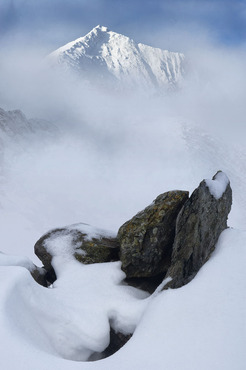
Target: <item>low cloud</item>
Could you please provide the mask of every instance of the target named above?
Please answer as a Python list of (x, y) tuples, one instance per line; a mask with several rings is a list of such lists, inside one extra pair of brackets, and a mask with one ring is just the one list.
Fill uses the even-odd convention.
[[(221, 140), (229, 150), (232, 145), (244, 145), (246, 108), (245, 103), (246, 78), (244, 62), (245, 58), (245, 49), (238, 47), (222, 47), (210, 41), (208, 35), (201, 30), (196, 44), (192, 46), (193, 39), (189, 33), (185, 34), (176, 30), (176, 38), (183, 46), (187, 61), (187, 73), (183, 84), (179, 90), (170, 94), (162, 94), (149, 97), (145, 93), (107, 91), (102, 88), (89, 87), (81, 81), (70, 80), (65, 76), (45, 69), (43, 59), (47, 50), (38, 45), (29, 47), (23, 44), (12, 44), (11, 50), (5, 52), (0, 62), (0, 106), (6, 110), (21, 109), (29, 117), (37, 117), (47, 119), (59, 126), (62, 134), (57, 139), (43, 145), (30, 144), (25, 152), (16, 154), (14, 150), (5, 161), (5, 179), (1, 187), (2, 191), (1, 201), (2, 207), (9, 210), (11, 217), (5, 217), (5, 221), (13, 219), (13, 214), (18, 214), (17, 220), (26, 219), (32, 224), (27, 227), (37, 230), (37, 238), (49, 228), (76, 222), (87, 222), (101, 227), (116, 229), (125, 221), (153, 200), (159, 193), (175, 188), (193, 190), (203, 177), (211, 177), (221, 164), (223, 168), (228, 153), (222, 149), (212, 158), (203, 151), (210, 150), (209, 145), (217, 145), (210, 142), (201, 145), (198, 159), (190, 149), (201, 144), (189, 137), (189, 151), (185, 139), (184, 127), (195, 127), (201, 135), (208, 132), (216, 140)], [(155, 45), (166, 37), (166, 29), (157, 34), (153, 41)], [(216, 154), (216, 146), (212, 152)], [(141, 30), (139, 38), (141, 42)]]

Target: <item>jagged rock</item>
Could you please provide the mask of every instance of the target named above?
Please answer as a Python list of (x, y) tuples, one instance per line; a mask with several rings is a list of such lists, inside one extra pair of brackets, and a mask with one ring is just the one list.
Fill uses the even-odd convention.
[(106, 262), (119, 260), (119, 244), (116, 238), (112, 233), (99, 229), (94, 228), (86, 224), (80, 223), (58, 229), (51, 230), (40, 238), (36, 243), (34, 247), (35, 253), (43, 263), (45, 269), (49, 275), (51, 280), (55, 280), (55, 273), (52, 266), (52, 259), (54, 256), (66, 254), (72, 256), (80, 262), (84, 264), (88, 264)]
[(232, 200), (232, 192), (228, 178), (223, 172), (219, 171), (211, 180), (203, 180), (184, 205), (178, 216), (176, 226), (176, 231), (170, 268), (169, 269), (166, 276), (169, 276), (173, 279), (163, 289), (167, 289), (168, 287), (175, 288), (181, 287), (191, 281), (201, 267), (209, 258), (214, 249), (219, 236), (223, 230), (227, 228), (227, 218), (231, 208)]
[(127, 278), (138, 277), (149, 277), (157, 275), (161, 273), (166, 273), (170, 263), (175, 231), (175, 222), (180, 209), (188, 198), (188, 192), (176, 190), (164, 193), (158, 196), (153, 203), (137, 214), (132, 219), (121, 226), (118, 232), (118, 238), (120, 242), (120, 257), (122, 264), (122, 270), (126, 273)]

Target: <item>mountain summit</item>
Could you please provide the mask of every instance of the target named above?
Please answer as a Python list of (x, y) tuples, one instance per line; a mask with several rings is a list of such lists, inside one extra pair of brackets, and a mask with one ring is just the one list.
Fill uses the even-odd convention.
[(106, 27), (98, 25), (94, 28), (86, 35), (66, 44), (53, 52), (48, 57), (49, 63), (53, 66), (61, 65), (63, 69), (77, 72), (89, 81), (94, 80), (101, 80), (105, 81), (108, 78), (114, 82), (119, 82), (125, 86), (157, 87), (158, 88), (175, 86), (182, 80), (184, 71), (184, 55), (180, 53), (172, 52), (137, 43), (128, 37), (111, 31)]

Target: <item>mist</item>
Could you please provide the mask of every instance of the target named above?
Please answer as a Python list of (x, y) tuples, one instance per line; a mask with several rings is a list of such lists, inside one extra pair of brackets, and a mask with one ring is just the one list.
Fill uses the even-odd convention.
[[(57, 136), (44, 140), (27, 141), (25, 146), (14, 143), (8, 145), (2, 165), (2, 172), (0, 202), (2, 212), (0, 219), (3, 251), (9, 253), (19, 251), (33, 257), (33, 246), (37, 239), (49, 229), (82, 221), (103, 228), (116, 230), (127, 220), (150, 203), (159, 194), (172, 189), (179, 189), (193, 191), (202, 179), (213, 176), (218, 169), (224, 170), (230, 178), (235, 195), (230, 225), (240, 227), (245, 226), (245, 201), (242, 196), (242, 183), (245, 179), (245, 164), (246, 152), (244, 148), (246, 107), (244, 102), (246, 93), (245, 52), (243, 47), (222, 47), (211, 41), (206, 33), (201, 30), (198, 43), (190, 33), (183, 34), (176, 29), (173, 39), (175, 52), (180, 44), (186, 56), (187, 68), (185, 79), (177, 91), (151, 94), (147, 91), (106, 89), (101, 85), (89, 85), (72, 76), (46, 69), (45, 58), (49, 51), (37, 44), (31, 47), (12, 44), (10, 50), (1, 56), (0, 69), (0, 107), (6, 110), (21, 109), (27, 116), (49, 120), (58, 130)], [(166, 28), (164, 33), (155, 34), (154, 45), (167, 36)], [(141, 33), (136, 41), (141, 41)]]

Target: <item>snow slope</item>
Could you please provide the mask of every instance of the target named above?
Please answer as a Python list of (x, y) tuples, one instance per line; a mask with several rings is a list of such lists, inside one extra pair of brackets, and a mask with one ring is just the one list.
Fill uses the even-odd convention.
[(182, 80), (184, 72), (184, 55), (180, 53), (171, 52), (148, 46), (140, 43), (138, 44), (128, 37), (111, 31), (107, 28), (102, 26), (96, 26), (85, 36), (77, 39), (63, 46), (56, 50), (48, 56), (48, 60), (51, 65), (60, 65), (69, 70), (80, 72), (86, 79), (95, 81), (101, 79), (105, 82), (106, 79), (112, 79), (116, 84), (119, 80), (122, 85), (133, 87), (140, 86), (147, 88), (160, 87), (171, 87), (176, 85)]
[[(71, 279), (68, 262), (67, 267), (57, 281), (53, 289), (44, 288), (36, 284), (23, 267), (0, 267), (1, 284), (0, 297), (1, 352), (0, 363), (2, 367), (11, 370), (32, 368), (43, 370), (58, 368), (62, 370), (81, 369), (111, 369), (128, 370), (140, 368), (144, 370), (159, 369), (210, 370), (244, 370), (246, 358), (245, 350), (246, 338), (246, 283), (244, 278), (246, 254), (246, 231), (228, 229), (222, 233), (217, 246), (217, 250), (191, 283), (179, 289), (164, 291), (150, 298), (133, 295), (126, 287), (119, 285), (122, 275), (118, 263), (84, 266), (70, 266), (74, 271), (74, 279)], [(114, 307), (113, 312), (119, 312), (121, 320), (138, 322), (137, 328), (131, 340), (119, 351), (109, 358), (95, 362), (85, 363), (64, 360), (59, 356), (68, 357), (74, 355), (74, 350), (83, 357), (83, 346), (88, 343), (96, 348), (95, 338), (99, 338), (99, 342), (103, 346), (108, 319), (107, 313), (110, 306)]]
[[(235, 229), (227, 229), (221, 236), (214, 254), (190, 284), (177, 290), (170, 290), (147, 297), (138, 291), (121, 285), (124, 275), (121, 271), (119, 263), (83, 266), (63, 255), (55, 263), (60, 272), (52, 290), (41, 287), (30, 277), (31, 261), (25, 258), (0, 254), (0, 323), (1, 327), (0, 338), (2, 347), (0, 359), (0, 365), (10, 370), (33, 368), (47, 370), (57, 367), (61, 369), (115, 369), (130, 370), (137, 367), (146, 370), (166, 368), (176, 370), (182, 369), (243, 370), (245, 365), (246, 319), (245, 280), (246, 232)], [(42, 140), (39, 146), (30, 145), (26, 151), (18, 151), (18, 157), (8, 149), (9, 158), (4, 160), (5, 165), (11, 164), (1, 185), (1, 250), (6, 253), (27, 254), (33, 261), (33, 245), (40, 236), (50, 228), (68, 223), (83, 221), (114, 229), (146, 205), (159, 193), (173, 188), (194, 189), (202, 178), (209, 178), (219, 169), (231, 171), (229, 177), (233, 185), (235, 224), (238, 216), (243, 225), (244, 199), (241, 191), (244, 162), (237, 153), (237, 148), (229, 148), (218, 140), (191, 126), (183, 125), (180, 119), (165, 120), (165, 126), (154, 116), (151, 126), (140, 117), (138, 122), (125, 127), (122, 144), (109, 151), (109, 156), (95, 149), (84, 133), (64, 131), (55, 142)], [(108, 344), (109, 320), (117, 327), (126, 331), (136, 327), (133, 337), (119, 352), (106, 359), (88, 363), (73, 361), (87, 359), (93, 351), (100, 351)], [(238, 158), (239, 168), (233, 165)]]

